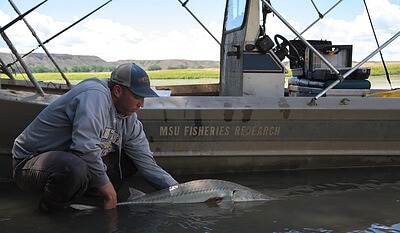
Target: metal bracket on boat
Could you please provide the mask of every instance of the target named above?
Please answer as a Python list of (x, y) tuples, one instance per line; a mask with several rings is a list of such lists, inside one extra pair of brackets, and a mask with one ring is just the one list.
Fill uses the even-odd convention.
[(321, 20), (324, 16), (319, 10), (313, 0), (311, 0), (311, 1), (319, 16), (320, 19), (321, 17)]
[(340, 80), (338, 81), (343, 82), (345, 78), (344, 78), (342, 74), (338, 73), (340, 74), (337, 74), (337, 80)]
[(312, 100), (306, 105), (311, 106), (317, 106), (316, 99), (312, 98), (314, 99), (310, 99)]
[(350, 100), (346, 98), (345, 98), (341, 100), (339, 104), (342, 105), (349, 105)]
[(235, 48), (237, 49), (234, 51), (229, 51), (227, 52), (227, 56), (236, 56), (237, 59), (240, 59), (240, 53), (241, 55), (240, 50), (240, 45), (231, 45)]

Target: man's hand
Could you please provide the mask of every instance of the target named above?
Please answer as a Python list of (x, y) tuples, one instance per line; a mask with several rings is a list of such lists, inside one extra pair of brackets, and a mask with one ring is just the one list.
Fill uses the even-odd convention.
[(104, 200), (104, 204), (103, 208), (106, 209), (111, 209), (116, 208), (117, 202), (117, 195), (115, 190), (111, 182), (109, 182), (105, 184), (105, 185), (97, 187), (97, 188), (103, 195), (105, 199)]

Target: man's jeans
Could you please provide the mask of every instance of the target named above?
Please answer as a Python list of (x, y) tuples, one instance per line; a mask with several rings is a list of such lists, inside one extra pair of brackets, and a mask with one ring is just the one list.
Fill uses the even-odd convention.
[[(50, 151), (38, 155), (30, 159), (26, 159), (19, 162), (15, 168), (14, 174), (14, 178), (18, 186), (25, 190), (40, 192), (45, 192), (40, 204), (40, 208), (45, 207), (50, 212), (62, 212), (68, 204), (83, 195), (88, 188), (90, 177), (87, 165), (80, 157), (68, 152), (58, 151)], [(103, 157), (103, 161), (107, 167), (107, 174), (117, 191), (122, 184), (123, 179), (136, 173), (137, 169), (125, 153), (122, 153), (121, 160), (121, 168), (120, 170), (118, 152), (113, 152)], [(119, 173), (122, 169), (122, 175)], [(43, 212), (47, 211), (42, 209)]]

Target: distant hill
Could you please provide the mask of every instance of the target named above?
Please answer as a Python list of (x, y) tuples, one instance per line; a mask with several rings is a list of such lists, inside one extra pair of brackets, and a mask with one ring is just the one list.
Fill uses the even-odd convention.
[[(66, 67), (68, 69), (75, 66), (94, 66), (115, 67), (121, 64), (129, 62), (133, 62), (137, 64), (145, 69), (153, 65), (157, 65), (163, 69), (167, 69), (172, 67), (203, 68), (212, 68), (219, 67), (219, 61), (187, 60), (180, 60), (176, 59), (166, 60), (123, 60), (112, 62), (108, 62), (96, 56), (84, 55), (55, 54), (54, 54), (52, 55), (57, 64), (62, 68)], [(45, 53), (33, 53), (28, 56), (24, 58), (24, 60), (28, 66), (33, 67), (37, 66), (42, 65), (47, 68), (54, 68), (52, 63)], [(10, 54), (6, 53), (0, 53), (0, 58), (7, 64), (11, 63), (13, 59)]]
[[(114, 64), (107, 62), (96, 56), (77, 55), (61, 54), (52, 54), (52, 55), (56, 62), (60, 67), (65, 67), (70, 68), (74, 66), (86, 65), (87, 66), (96, 65), (107, 66), (114, 65)], [(33, 53), (23, 59), (28, 66), (35, 66), (42, 65), (48, 68), (52, 68), (54, 67), (52, 63), (45, 53)], [(13, 59), (10, 54), (6, 53), (0, 53), (0, 58), (7, 64), (12, 63)]]
[(215, 68), (219, 67), (219, 61), (201, 60), (187, 60), (173, 59), (170, 59), (166, 60), (121, 60), (114, 63), (119, 64), (117, 65), (122, 64), (130, 62), (133, 62), (142, 67), (146, 69), (151, 66), (155, 65), (159, 66), (164, 70), (170, 68), (180, 67), (195, 68)]

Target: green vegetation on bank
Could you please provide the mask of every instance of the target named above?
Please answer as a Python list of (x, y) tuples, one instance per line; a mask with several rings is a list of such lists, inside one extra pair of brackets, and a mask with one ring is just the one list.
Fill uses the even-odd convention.
[[(147, 71), (148, 75), (149, 75), (150, 79), (201, 79), (208, 78), (215, 79), (219, 78), (219, 69), (213, 68), (215, 69), (183, 69), (165, 70)], [(108, 78), (111, 72), (80, 72), (78, 73), (65, 73), (65, 74), (69, 80), (83, 80), (91, 77), (104, 78)], [(62, 82), (62, 76), (58, 73), (34, 73), (35, 79), (42, 81), (48, 81), (61, 80)], [(17, 74), (16, 77), (18, 79), (29, 79), (25, 74)]]
[[(73, 73), (64, 73), (69, 80), (78, 80), (80, 81), (89, 78), (93, 77), (102, 78), (107, 78), (109, 77), (111, 72), (75, 72)], [(38, 80), (42, 81), (46, 81), (53, 80), (51, 81), (58, 80), (63, 80), (60, 73), (56, 72), (58, 73), (34, 73), (35, 78)], [(19, 79), (28, 79), (27, 75), (26, 74), (20, 75), (22, 74), (18, 74), (16, 78)]]
[[(383, 65), (379, 63), (366, 63), (365, 66), (371, 68), (370, 75), (373, 76), (379, 76), (386, 75)], [(387, 68), (388, 71), (390, 75), (400, 75), (400, 62), (390, 62), (386, 64)], [(292, 72), (288, 66), (287, 68), (289, 72), (285, 75), (287, 76), (291, 76)], [(363, 67), (363, 66), (361, 67), (362, 69)]]
[[(376, 64), (369, 66), (368, 65), (365, 67), (371, 67), (370, 76), (379, 76), (386, 75), (383, 65), (374, 65)], [(400, 63), (394, 63), (392, 64), (388, 64), (386, 65), (389, 73), (391, 75), (400, 75)], [(289, 72), (285, 75), (288, 77), (292, 76), (292, 72), (287, 66), (287, 68)]]
[(211, 78), (219, 78), (219, 69), (217, 68), (214, 68), (210, 69), (177, 69), (161, 70), (149, 71), (147, 72), (150, 78), (153, 79), (190, 79)]
[[(389, 74), (399, 75), (400, 73), (400, 64), (388, 64), (387, 67)], [(384, 75), (386, 74), (383, 66), (382, 65), (380, 66), (372, 66), (371, 69), (371, 75)]]
[[(212, 68), (210, 69), (179, 69), (157, 70), (147, 71), (151, 79), (219, 79), (219, 68)], [(108, 72), (71, 72), (65, 73), (69, 80), (74, 80), (79, 81), (88, 78), (92, 77), (105, 78), (109, 77), (111, 72), (107, 71)], [(37, 80), (44, 81), (54, 81), (58, 80), (63, 81), (59, 73), (33, 73)], [(382, 66), (375, 65), (371, 67), (371, 76), (382, 76), (386, 74)], [(396, 63), (394, 64), (390, 64), (387, 66), (390, 74), (396, 76), (400, 75), (400, 63)], [(28, 79), (26, 74), (17, 74), (16, 77), (18, 79)], [(285, 76), (290, 76), (291, 72), (289, 68), (289, 73)], [(1, 77), (5, 78), (7, 76), (3, 75)]]
[[(73, 66), (68, 68), (66, 67), (62, 67), (61, 70), (66, 73), (70, 73), (91, 72), (110, 72), (115, 69), (115, 65), (110, 66), (96, 65), (81, 65), (77, 66)], [(43, 65), (37, 65), (33, 66), (29, 66), (29, 69), (34, 73), (55, 73), (59, 71), (54, 67), (49, 68)], [(175, 66), (169, 66), (165, 69), (170, 70), (176, 70), (189, 69), (191, 68), (186, 65), (179, 65)], [(163, 68), (156, 64), (154, 64), (147, 67), (148, 68), (144, 67), (149, 71), (154, 71), (163, 70)], [(18, 72), (23, 72), (23, 69), (18, 67), (14, 65), (12, 68)], [(200, 65), (194, 68), (198, 69), (204, 69), (204, 67)]]

